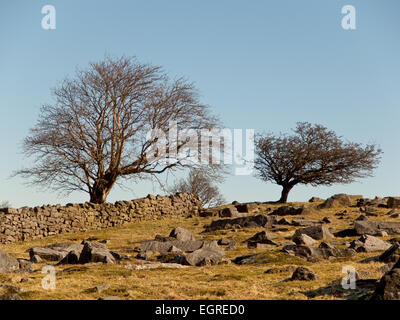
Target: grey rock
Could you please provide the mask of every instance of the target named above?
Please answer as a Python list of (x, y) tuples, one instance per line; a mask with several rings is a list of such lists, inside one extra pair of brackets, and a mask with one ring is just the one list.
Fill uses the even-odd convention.
[(322, 220), (323, 223), (328, 223), (326, 224), (332, 223), (332, 222), (331, 218), (327, 217), (324, 217)]
[(57, 265), (72, 264), (78, 264), (81, 252), (79, 252), (75, 250), (71, 250), (61, 261), (59, 261)]
[(0, 300), (23, 300), (18, 294), (14, 293), (10, 294), (8, 294), (2, 295), (0, 296)]
[(301, 257), (311, 261), (315, 259), (328, 259), (332, 257), (336, 258), (343, 257), (348, 257), (352, 256), (357, 253), (352, 249), (338, 249), (326, 243), (321, 243), (319, 247), (317, 248), (301, 245), (290, 245), (283, 247), (282, 251), (286, 253)]
[(291, 221), (290, 223), (286, 218), (283, 218), (281, 219), (275, 224), (280, 225), (291, 225)]
[(296, 270), (296, 267), (294, 266), (286, 266), (288, 267), (278, 268), (271, 268), (264, 271), (265, 274), (275, 274), (288, 272), (292, 272)]
[(229, 207), (224, 208), (220, 210), (219, 211), (219, 216), (222, 217), (230, 217), (235, 218), (240, 217), (244, 217), (248, 214), (244, 212), (239, 212), (236, 207), (231, 206)]
[(268, 248), (268, 246), (277, 246), (278, 244), (272, 240), (273, 237), (265, 232), (266, 231), (262, 231), (258, 233), (257, 233), (250, 238), (244, 241), (244, 243), (247, 243), (248, 248), (252, 249), (255, 248)]
[(397, 262), (390, 271), (384, 274), (384, 276), (380, 280), (370, 300), (396, 300), (400, 299), (400, 269), (399, 262)]
[(18, 260), (10, 256), (6, 253), (4, 251), (0, 250), (0, 273), (7, 273), (15, 271), (19, 269), (20, 267)]
[(294, 243), (298, 245), (302, 245), (311, 246), (317, 243), (318, 242), (306, 234), (297, 234), (299, 235), (295, 235), (292, 239)]
[(334, 234), (335, 237), (353, 237), (358, 235), (356, 230), (353, 228), (348, 228), (350, 229), (345, 229), (337, 232), (335, 233)]
[(115, 257), (112, 253), (103, 243), (85, 241), (78, 262), (79, 264), (92, 263), (100, 262), (105, 263), (115, 263), (117, 262)]
[(319, 209), (330, 208), (335, 208), (339, 207), (350, 206), (352, 202), (350, 196), (349, 196), (345, 194), (337, 194), (327, 199), (326, 201), (319, 205), (318, 206)]
[(254, 216), (243, 217), (232, 219), (223, 219), (214, 221), (209, 225), (205, 226), (205, 232), (210, 232), (219, 230), (230, 229), (235, 225), (246, 228), (255, 228), (259, 227), (270, 228), (277, 222), (276, 216), (272, 215), (265, 215), (262, 214)]
[(38, 256), (42, 259), (46, 261), (59, 261), (65, 257), (70, 251), (74, 250), (79, 252), (83, 250), (83, 245), (81, 244), (59, 243), (55, 243), (57, 244), (52, 244), (47, 246), (39, 247), (34, 247), (27, 250), (32, 260), (33, 256)]
[(349, 248), (353, 249), (358, 252), (367, 252), (380, 251), (387, 250), (390, 246), (390, 244), (382, 240), (372, 236), (368, 235), (363, 235), (357, 240), (352, 241), (349, 247)]
[(105, 296), (107, 297), (102, 297), (97, 300), (126, 300), (122, 298), (117, 296)]
[(223, 238), (218, 240), (218, 245), (219, 245), (229, 246), (236, 245), (236, 241), (233, 239)]
[(217, 242), (215, 241), (209, 243), (205, 243), (201, 248), (187, 255), (183, 259), (182, 264), (185, 265), (195, 266), (214, 265), (218, 264), (221, 260), (225, 253), (218, 246)]
[(196, 239), (194, 235), (189, 231), (188, 230), (181, 227), (175, 227), (170, 233), (169, 237), (175, 238), (176, 240), (183, 241), (195, 241)]
[(296, 226), (303, 226), (303, 227), (319, 225), (322, 224), (321, 221), (317, 220), (305, 219), (292, 219), (291, 225)]
[(400, 258), (400, 245), (399, 243), (395, 243), (378, 257), (378, 261), (386, 263), (393, 263), (397, 262)]
[(310, 213), (311, 212), (309, 208), (304, 206), (281, 206), (272, 212), (272, 214), (277, 216), (296, 215), (305, 215)]
[(291, 279), (292, 281), (296, 280), (307, 281), (312, 281), (317, 279), (317, 277), (314, 272), (304, 267), (298, 267), (294, 272), (292, 275)]
[(320, 202), (324, 201), (324, 199), (317, 197), (314, 197), (310, 198), (308, 202), (312, 202), (310, 203), (315, 202)]
[(367, 221), (355, 221), (354, 223), (354, 227), (358, 235), (362, 235), (367, 234), (374, 236), (379, 234), (382, 231), (388, 232), (386, 233), (390, 235), (396, 234), (400, 234), (400, 222), (389, 222)]
[(142, 242), (140, 246), (136, 247), (135, 250), (139, 252), (143, 252), (150, 251), (162, 253), (168, 253), (171, 247), (175, 247), (179, 249), (184, 252), (192, 252), (199, 249), (204, 245), (204, 241), (181, 241), (177, 240), (164, 242), (156, 241), (150, 240), (152, 241), (146, 241)]
[(387, 201), (387, 204), (388, 208), (400, 208), (400, 197), (389, 197)]
[(97, 286), (93, 288), (87, 290), (87, 292), (99, 293), (103, 293), (102, 292), (107, 290), (111, 287), (110, 284), (106, 283), (104, 283), (102, 284)]
[(231, 203), (234, 204), (236, 208), (239, 213), (254, 213), (258, 211), (258, 205), (255, 203), (244, 203), (246, 204), (235, 203), (237, 204)]

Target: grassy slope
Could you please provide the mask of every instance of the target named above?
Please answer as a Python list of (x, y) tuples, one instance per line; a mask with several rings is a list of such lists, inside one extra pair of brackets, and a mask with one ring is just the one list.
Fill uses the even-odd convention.
[[(25, 299), (94, 299), (108, 295), (117, 295), (126, 299), (309, 299), (305, 293), (318, 289), (314, 299), (330, 299), (351, 298), (354, 292), (350, 291), (342, 296), (320, 289), (326, 287), (331, 281), (343, 278), (342, 267), (351, 264), (358, 271), (368, 271), (367, 278), (379, 278), (383, 275), (377, 269), (384, 265), (380, 263), (359, 264), (363, 258), (374, 256), (379, 253), (359, 254), (350, 259), (328, 260), (313, 263), (279, 252), (280, 248), (271, 250), (260, 249), (252, 251), (240, 243), (262, 229), (241, 229), (236, 232), (220, 231), (210, 234), (199, 234), (203, 229), (204, 224), (210, 223), (210, 218), (189, 218), (142, 222), (105, 230), (65, 234), (38, 240), (1, 245), (0, 248), (15, 257), (29, 258), (25, 251), (32, 246), (45, 245), (58, 242), (80, 243), (82, 239), (91, 237), (99, 239), (109, 239), (108, 248), (121, 253), (132, 255), (132, 261), (124, 261), (119, 265), (105, 265), (101, 264), (56, 266), (56, 290), (42, 290), (41, 282), (44, 276), (40, 270), (46, 263), (33, 265), (36, 271), (31, 274), (0, 274), (0, 284), (14, 285), (25, 288), (26, 292), (19, 293)], [(264, 253), (259, 265), (238, 266), (234, 264), (202, 267), (190, 267), (182, 269), (163, 269), (134, 271), (124, 268), (125, 263), (136, 264), (132, 251), (138, 241), (154, 238), (155, 234), (168, 235), (171, 229), (176, 226), (185, 227), (197, 235), (199, 239), (216, 240), (222, 237), (234, 238), (238, 243), (235, 251), (227, 251), (226, 256), (232, 258), (252, 252)], [(347, 208), (349, 218), (339, 219), (333, 214), (343, 209), (316, 210), (305, 218), (320, 219), (327, 216), (334, 221), (330, 226), (334, 232), (349, 227), (354, 219), (361, 215), (357, 208)], [(303, 265), (314, 271), (320, 279), (311, 282), (285, 281), (293, 272), (284, 272), (276, 274), (264, 274), (265, 269), (288, 266)], [(289, 226), (289, 232), (274, 232), (277, 241), (284, 241), (291, 236), (296, 228)], [(112, 287), (101, 293), (89, 293), (87, 290), (103, 283), (108, 283)], [(28, 282), (20, 283), (21, 278), (33, 278)], [(389, 209), (381, 209), (383, 216)], [(369, 220), (383, 220), (382, 216)], [(351, 241), (353, 238), (342, 239)], [(275, 205), (265, 205), (271, 207)]]

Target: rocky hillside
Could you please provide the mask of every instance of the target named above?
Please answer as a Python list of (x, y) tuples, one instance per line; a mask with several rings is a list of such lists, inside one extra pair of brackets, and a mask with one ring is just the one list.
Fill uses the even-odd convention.
[[(309, 202), (280, 205), (272, 203), (237, 203), (207, 210), (189, 211), (179, 217), (168, 215), (161, 219), (135, 221), (105, 229), (80, 231), (50, 235), (44, 238), (7, 243), (0, 246), (0, 296), (5, 299), (234, 299), (400, 299), (400, 293), (400, 235), (400, 199), (395, 197), (368, 199), (362, 197), (340, 194), (327, 199), (312, 198)], [(48, 279), (54, 274), (53, 283)]]

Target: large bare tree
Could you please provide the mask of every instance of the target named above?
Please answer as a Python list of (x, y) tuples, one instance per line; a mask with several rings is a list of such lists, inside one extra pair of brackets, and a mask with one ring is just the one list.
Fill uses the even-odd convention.
[(208, 107), (200, 103), (197, 91), (194, 85), (181, 78), (172, 81), (160, 67), (140, 63), (133, 57), (114, 59), (107, 56), (103, 61), (91, 63), (87, 69), (79, 70), (74, 78), (67, 78), (57, 87), (53, 89), (54, 103), (43, 106), (36, 126), (31, 129), (28, 137), (24, 140), (23, 149), (26, 155), (35, 157), (34, 166), (20, 170), (15, 173), (29, 179), (33, 185), (39, 184), (61, 191), (71, 192), (77, 190), (88, 192), (92, 203), (104, 203), (110, 191), (121, 179), (140, 179), (175, 169), (186, 167), (195, 167), (197, 163), (192, 155), (188, 156), (182, 151), (191, 143), (197, 147), (195, 139), (177, 138), (177, 130), (195, 131), (219, 128), (219, 119), (212, 115)]
[(345, 142), (333, 132), (321, 125), (314, 125), (304, 122), (299, 122), (292, 135), (282, 135), (277, 136), (272, 134), (260, 135), (256, 138), (256, 148), (255, 169), (259, 178), (265, 181), (271, 181), (283, 187), (279, 203), (285, 203), (292, 188), (298, 184), (308, 184), (313, 186), (322, 185), (331, 185), (337, 183), (352, 183), (355, 179), (371, 176), (373, 170), (378, 165), (382, 151), (373, 144), (363, 146), (359, 143)]

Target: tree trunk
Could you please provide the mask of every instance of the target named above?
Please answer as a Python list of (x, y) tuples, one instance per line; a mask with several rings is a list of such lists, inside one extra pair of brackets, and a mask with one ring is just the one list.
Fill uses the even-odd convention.
[(293, 185), (284, 185), (282, 186), (283, 188), (281, 193), (281, 197), (279, 201), (277, 202), (280, 203), (286, 203), (287, 201), (288, 195), (291, 190), (293, 187)]
[(101, 204), (105, 203), (108, 195), (111, 190), (113, 184), (107, 185), (108, 186), (99, 185), (95, 183), (92, 188), (91, 192), (90, 193), (90, 202), (93, 203), (97, 204)]

